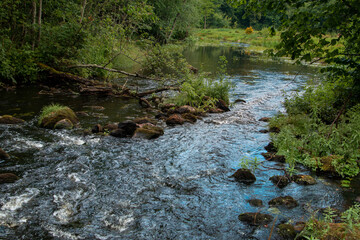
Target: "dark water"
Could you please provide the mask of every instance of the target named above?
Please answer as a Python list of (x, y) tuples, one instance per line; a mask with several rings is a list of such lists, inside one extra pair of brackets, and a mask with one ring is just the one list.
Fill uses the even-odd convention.
[[(283, 189), (275, 187), (268, 178), (282, 173), (274, 170), (256, 171), (257, 181), (249, 186), (237, 183), (230, 177), (245, 157), (257, 157), (262, 159), (261, 154), (270, 137), (257, 131), (266, 127), (265, 123), (257, 121), (260, 117), (271, 116), (282, 110), (281, 103), (285, 94), (290, 94), (315, 73), (310, 69), (240, 57), (236, 48), (201, 48), (189, 50), (186, 54), (194, 66), (214, 70), (219, 55), (226, 55), (230, 61), (229, 78), (237, 85), (230, 96), (232, 101), (238, 98), (246, 99), (246, 103), (234, 104), (228, 113), (211, 115), (194, 124), (165, 128), (165, 134), (156, 140), (119, 139), (111, 137), (83, 136), (77, 131), (58, 131), (39, 129), (36, 125), (37, 115), (42, 106), (52, 102), (64, 103), (77, 111), (87, 110), (84, 106), (97, 105), (105, 107), (104, 111), (93, 111), (91, 116), (81, 118), (82, 125), (86, 127), (98, 122), (120, 121), (148, 114), (133, 100), (71, 95), (37, 95), (37, 89), (20, 89), (15, 92), (1, 92), (0, 114), (17, 114), (28, 121), (22, 126), (0, 126), (0, 146), (14, 158), (1, 162), (0, 172), (14, 172), (22, 178), (15, 183), (0, 185), (0, 239), (267, 239), (271, 229), (264, 227), (252, 228), (237, 220), (240, 213), (260, 210), (251, 206), (246, 201), (252, 198), (262, 199), (266, 205), (260, 211), (278, 215), (278, 222), (299, 221), (307, 217), (309, 208), (315, 209), (330, 206), (341, 206), (346, 203), (337, 186), (325, 179), (317, 178), (318, 185), (304, 187), (293, 183)], [(273, 197), (292, 195), (301, 205), (293, 209), (269, 209), (267, 203)], [(276, 166), (275, 162), (265, 162), (266, 166)]]

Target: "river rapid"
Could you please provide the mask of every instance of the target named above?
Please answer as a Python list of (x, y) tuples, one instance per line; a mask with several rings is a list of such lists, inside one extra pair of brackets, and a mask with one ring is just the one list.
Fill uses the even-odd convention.
[[(37, 117), (42, 106), (54, 102), (66, 105), (77, 111), (89, 110), (87, 106), (103, 106), (105, 110), (90, 110), (90, 116), (80, 118), (81, 126), (88, 127), (96, 123), (117, 122), (150, 114), (140, 107), (137, 101), (117, 98), (57, 94), (53, 95), (39, 95), (36, 88), (18, 89), (12, 92), (1, 92), (0, 114), (14, 114), (26, 120), (24, 125), (0, 125), (0, 146), (12, 156), (11, 160), (0, 162), (0, 173), (11, 172), (21, 177), (16, 183), (0, 185), (0, 239), (186, 239), (268, 239), (271, 226), (251, 227), (238, 220), (238, 215), (245, 212), (260, 212), (278, 215), (277, 222), (304, 221), (309, 215), (309, 211), (329, 206), (343, 207), (346, 202), (341, 190), (336, 184), (325, 178), (314, 176), (318, 183), (311, 186), (303, 186), (293, 183), (280, 190), (269, 181), (269, 177), (283, 173), (275, 170), (255, 171), (257, 181), (251, 185), (240, 184), (229, 177), (237, 170), (244, 157), (264, 159), (261, 155), (269, 141), (269, 135), (258, 132), (266, 127), (266, 123), (257, 120), (262, 117), (270, 117), (283, 110), (282, 103), (285, 95), (290, 95), (298, 90), (306, 81), (315, 76), (314, 69), (252, 58), (242, 57), (241, 49), (234, 47), (215, 48), (203, 47), (186, 51), (185, 55), (194, 66), (210, 71), (216, 69), (218, 56), (225, 55), (229, 61), (229, 79), (236, 85), (231, 94), (231, 101), (241, 98), (247, 102), (233, 104), (229, 113), (211, 114), (194, 124), (187, 123), (181, 126), (165, 127), (165, 134), (154, 140), (123, 139), (93, 135), (85, 136), (78, 130), (50, 130), (37, 128)], [(271, 198), (289, 195), (299, 201), (299, 206), (290, 210), (269, 208), (267, 203)], [(247, 200), (253, 198), (262, 199), (265, 206), (260, 209), (250, 206)], [(278, 167), (278, 162), (264, 162), (267, 167)], [(309, 174), (303, 167), (299, 172)]]

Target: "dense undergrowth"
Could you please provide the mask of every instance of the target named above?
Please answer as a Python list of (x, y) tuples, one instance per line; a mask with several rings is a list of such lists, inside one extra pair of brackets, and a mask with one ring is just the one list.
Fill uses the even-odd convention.
[(272, 139), (278, 150), (278, 154), (284, 155), (291, 166), (299, 162), (315, 171), (320, 171), (337, 174), (344, 178), (349, 178), (358, 175), (360, 170), (360, 127), (359, 123), (360, 119), (360, 106), (358, 98), (354, 97), (357, 91), (351, 86), (350, 82), (341, 79), (335, 82), (326, 82), (316, 86), (310, 86), (301, 94), (299, 94), (285, 101), (286, 115), (280, 114), (273, 118), (270, 123), (270, 127), (279, 128), (280, 132), (272, 135)]

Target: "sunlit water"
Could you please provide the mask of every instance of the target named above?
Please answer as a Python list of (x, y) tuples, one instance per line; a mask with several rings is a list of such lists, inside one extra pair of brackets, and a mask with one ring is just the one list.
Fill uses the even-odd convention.
[[(275, 170), (256, 171), (257, 181), (250, 186), (238, 183), (231, 177), (244, 157), (263, 159), (260, 154), (269, 141), (269, 136), (258, 132), (267, 126), (258, 118), (272, 116), (283, 109), (281, 105), (285, 94), (290, 94), (312, 76), (314, 71), (306, 68), (240, 57), (236, 48), (199, 48), (186, 53), (192, 64), (199, 68), (202, 63), (204, 70), (213, 70), (219, 55), (226, 55), (230, 60), (229, 79), (237, 85), (231, 94), (231, 101), (241, 98), (247, 102), (232, 105), (231, 112), (211, 115), (194, 124), (165, 128), (165, 134), (156, 140), (123, 139), (97, 136), (83, 136), (77, 131), (39, 129), (36, 125), (37, 115), (42, 106), (52, 102), (64, 103), (77, 111), (86, 110), (84, 106), (97, 105), (105, 107), (105, 111), (93, 111), (93, 115), (81, 119), (83, 126), (112, 121), (122, 121), (146, 114), (136, 101), (116, 98), (99, 98), (91, 96), (38, 95), (36, 89), (20, 89), (15, 92), (1, 93), (0, 114), (17, 114), (28, 121), (22, 126), (0, 126), (0, 146), (12, 155), (12, 160), (1, 162), (0, 172), (15, 172), (21, 179), (14, 183), (0, 185), (0, 239), (268, 239), (270, 227), (250, 227), (237, 220), (240, 213), (260, 210), (249, 205), (247, 201), (252, 198), (262, 199), (265, 205), (260, 211), (279, 215), (277, 222), (296, 221), (306, 219), (309, 210), (330, 206), (343, 206), (344, 200), (337, 186), (325, 179), (317, 177), (318, 185), (302, 186), (293, 183), (283, 189), (279, 189), (268, 180), (271, 176), (283, 173)], [(267, 202), (273, 198), (288, 195), (298, 200), (299, 206), (293, 209), (269, 209)], [(265, 162), (265, 166), (279, 166), (273, 162)]]

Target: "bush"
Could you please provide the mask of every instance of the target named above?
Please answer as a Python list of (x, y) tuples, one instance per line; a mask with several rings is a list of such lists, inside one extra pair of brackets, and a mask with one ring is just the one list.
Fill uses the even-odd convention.
[(248, 34), (252, 34), (254, 30), (253, 29), (251, 26), (249, 27), (248, 27), (245, 29), (245, 33)]

